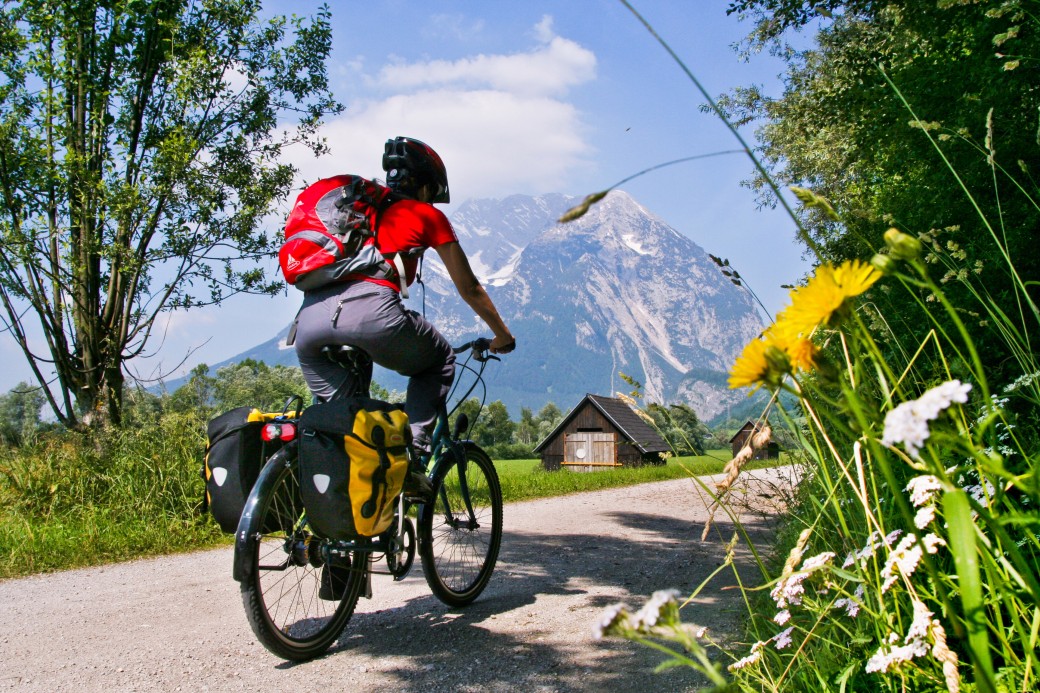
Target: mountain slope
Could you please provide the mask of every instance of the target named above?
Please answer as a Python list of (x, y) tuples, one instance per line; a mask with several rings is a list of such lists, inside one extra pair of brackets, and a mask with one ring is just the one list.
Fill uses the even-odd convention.
[(731, 394), (724, 387), (724, 373), (747, 341), (756, 335), (762, 326), (750, 297), (725, 279), (700, 247), (648, 212), (620, 190), (593, 207), (583, 218), (566, 225), (552, 225), (525, 249), (510, 280), (491, 290), (495, 301), (531, 350), (543, 352), (530, 363), (524, 357), (506, 366), (517, 375), (508, 381), (522, 383), (528, 392), (563, 390), (569, 400), (588, 392), (610, 393), (607, 388), (628, 390), (615, 376), (619, 370), (642, 382), (647, 399), (660, 402), (688, 402), (706, 419), (720, 411)]

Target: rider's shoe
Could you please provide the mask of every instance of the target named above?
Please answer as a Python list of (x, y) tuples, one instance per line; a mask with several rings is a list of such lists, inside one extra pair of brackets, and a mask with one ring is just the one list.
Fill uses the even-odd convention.
[(415, 502), (426, 502), (432, 499), (434, 495), (432, 484), (426, 474), (413, 468), (408, 473), (404, 480), (403, 493), (407, 500)]
[(321, 578), (321, 582), (318, 595), (321, 600), (338, 601), (345, 597), (349, 576), (350, 568), (325, 564), (322, 568)]
[(432, 484), (426, 474), (423, 460), (430, 455), (422, 441), (413, 441), (409, 451), (409, 469), (403, 484), (403, 492), (405, 499), (414, 502), (426, 502), (432, 500), (434, 494)]

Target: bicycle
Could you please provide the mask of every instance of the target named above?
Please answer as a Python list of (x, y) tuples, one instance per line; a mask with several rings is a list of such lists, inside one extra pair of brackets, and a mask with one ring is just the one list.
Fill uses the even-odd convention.
[[(412, 568), (417, 544), (424, 575), (434, 595), (450, 607), (466, 606), (478, 597), (488, 584), (498, 556), (502, 532), (502, 493), (492, 459), (472, 441), (461, 439), (469, 425), (461, 412), (450, 436), (448, 432), (449, 411), (442, 405), (432, 436), (431, 453), (422, 459), (433, 489), (433, 500), (424, 502), (397, 497), (397, 510), (392, 527), (377, 537), (335, 541), (321, 537), (309, 527), (299, 491), (296, 427), (303, 403), (298, 396), (287, 401), (283, 413), (264, 427), (262, 436), (285, 444), (266, 461), (248, 498), (236, 532), (233, 578), (240, 583), (243, 602), (253, 633), (269, 651), (287, 660), (303, 661), (323, 653), (337, 640), (352, 616), (360, 596), (371, 597), (371, 576), (375, 571), (401, 581)], [(360, 393), (368, 395), (372, 375), (371, 357), (354, 347), (328, 347), (330, 357), (354, 372)], [(480, 383), (488, 361), (499, 359), (489, 353), (490, 340), (480, 339), (455, 348), (455, 353), (471, 352), (458, 371), (468, 370), (475, 375), (473, 386), (457, 401), (461, 404)], [(380, 555), (385, 556), (386, 572), (374, 570)], [(417, 531), (409, 514), (413, 504), (418, 526)]]

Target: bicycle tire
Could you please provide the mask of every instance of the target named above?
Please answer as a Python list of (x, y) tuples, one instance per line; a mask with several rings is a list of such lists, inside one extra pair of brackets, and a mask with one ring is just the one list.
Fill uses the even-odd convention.
[[(353, 569), (349, 566), (367, 566), (365, 554), (354, 553), (329, 571), (323, 563), (320, 548), (323, 540), (310, 533), (306, 525), (299, 526), (304, 513), (296, 474), (297, 460), (294, 445), (275, 454), (263, 468), (246, 504), (236, 537), (236, 576), (241, 581), (241, 594), (249, 623), (258, 640), (272, 653), (287, 660), (300, 661), (310, 659), (325, 652), (340, 635), (353, 614), (366, 578), (365, 570)], [(335, 575), (344, 578), (336, 586), (340, 593), (337, 600), (319, 598), (323, 577), (328, 581)]]
[[(449, 450), (436, 466), (431, 480), (435, 493), (434, 501), (421, 506), (419, 512), (419, 550), (425, 577), (435, 596), (447, 605), (455, 607), (467, 605), (477, 598), (485, 588), (495, 567), (501, 543), (503, 500), (497, 472), (487, 453), (469, 442), (462, 444), (462, 475), (460, 475), (460, 459)], [(465, 480), (473, 511), (472, 517), (464, 501), (460, 480)]]

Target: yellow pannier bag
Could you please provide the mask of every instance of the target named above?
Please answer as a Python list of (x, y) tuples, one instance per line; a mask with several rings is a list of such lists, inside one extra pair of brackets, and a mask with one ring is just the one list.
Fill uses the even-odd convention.
[(391, 527), (397, 498), (401, 492), (408, 467), (409, 424), (403, 406), (366, 398), (350, 398), (314, 405), (304, 410), (300, 420), (299, 461), (301, 495), (310, 527), (318, 535), (337, 541), (376, 536)]

